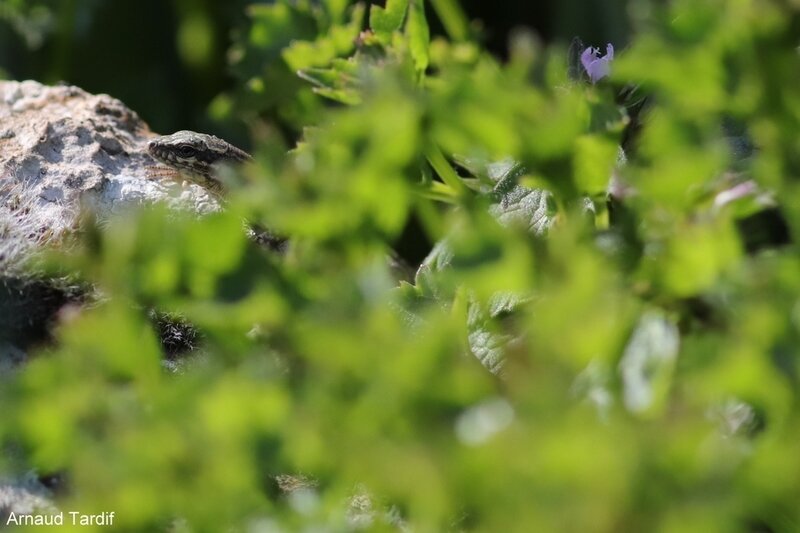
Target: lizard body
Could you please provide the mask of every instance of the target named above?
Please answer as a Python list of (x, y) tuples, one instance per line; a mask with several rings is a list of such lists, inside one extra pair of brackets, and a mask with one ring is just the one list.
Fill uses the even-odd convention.
[[(182, 130), (169, 135), (157, 137), (149, 141), (147, 148), (150, 156), (170, 168), (185, 174), (194, 182), (217, 195), (225, 191), (216, 174), (216, 167), (221, 164), (239, 164), (252, 160), (250, 154), (215, 136), (187, 130)], [(286, 240), (257, 225), (246, 225), (248, 236), (258, 244), (280, 252), (285, 249)]]

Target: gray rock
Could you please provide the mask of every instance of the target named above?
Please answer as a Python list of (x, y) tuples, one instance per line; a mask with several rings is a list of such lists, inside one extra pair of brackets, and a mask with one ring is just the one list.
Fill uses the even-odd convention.
[(24, 349), (26, 344), (41, 339), (55, 313), (63, 304), (80, 302), (79, 289), (64, 283), (33, 275), (30, 268), (20, 268), (45, 244), (57, 244), (77, 226), (80, 215), (90, 213), (101, 223), (115, 214), (135, 206), (162, 203), (173, 209), (202, 214), (220, 210), (218, 200), (197, 184), (182, 183), (177, 172), (157, 164), (147, 153), (146, 143), (155, 135), (134, 111), (110, 96), (90, 94), (75, 86), (46, 86), (34, 81), (0, 81), (0, 339)]
[(101, 219), (130, 206), (162, 202), (175, 209), (185, 209), (203, 213), (219, 209), (218, 201), (199, 186), (179, 183), (174, 172), (155, 170), (155, 163), (144, 150), (147, 140), (154, 135), (138, 115), (118, 100), (106, 95), (92, 95), (75, 86), (46, 86), (34, 81), (0, 81), (0, 269), (17, 263), (39, 245), (59, 239), (75, 226), (80, 212), (89, 208)]
[[(203, 214), (221, 209), (218, 201), (198, 185), (179, 182), (175, 172), (157, 165), (147, 154), (146, 143), (154, 135), (138, 115), (118, 100), (106, 95), (92, 95), (75, 86), (46, 86), (34, 81), (0, 81), (0, 380), (11, 378), (27, 358), (25, 346), (45, 336), (48, 326), (63, 305), (80, 302), (82, 288), (73, 286), (67, 281), (39, 276), (22, 267), (44, 244), (56, 244), (76, 226), (80, 215), (90, 211), (101, 222), (117, 213), (134, 206), (162, 203), (173, 209)], [(0, 480), (0, 524), (10, 513), (53, 512), (50, 490), (39, 482), (34, 473), (21, 474), (17, 473)]]
[(46, 514), (51, 514), (58, 511), (50, 500), (51, 496), (50, 492), (36, 477), (32, 472), (13, 480), (6, 480), (0, 479), (0, 524), (5, 525), (11, 513), (18, 515), (39, 513)]

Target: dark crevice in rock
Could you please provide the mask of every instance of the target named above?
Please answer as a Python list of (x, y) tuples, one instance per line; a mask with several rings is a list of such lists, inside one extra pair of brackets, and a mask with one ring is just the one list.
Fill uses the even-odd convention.
[(80, 304), (86, 302), (87, 288), (62, 279), (50, 279), (42, 277), (28, 277), (4, 275), (0, 277), (0, 340), (10, 343), (24, 349), (50, 340), (52, 326), (60, 309), (69, 304)]

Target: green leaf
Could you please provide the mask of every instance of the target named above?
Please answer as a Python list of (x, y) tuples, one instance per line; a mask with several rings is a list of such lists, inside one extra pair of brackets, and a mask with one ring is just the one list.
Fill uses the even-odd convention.
[(417, 70), (423, 72), (427, 68), (429, 61), (429, 51), (430, 37), (429, 30), (424, 10), (424, 4), (423, 0), (412, 0), (409, 9), (409, 15), (406, 27), (406, 31), (408, 35), (412, 57)]
[(460, 194), (465, 194), (467, 190), (466, 186), (446, 159), (440, 149), (434, 146), (430, 146), (427, 151), (427, 158), (431, 165), (437, 173), (444, 183)]
[(720, 277), (725, 270), (735, 263), (741, 252), (739, 243), (731, 225), (722, 219), (713, 223), (691, 224), (683, 224), (671, 239), (664, 255), (658, 258), (658, 263), (662, 272), (663, 282), (668, 290), (680, 296), (687, 297), (708, 290)]
[(358, 66), (355, 62), (342, 59), (335, 59), (332, 63), (330, 68), (311, 68), (297, 71), (298, 77), (315, 85), (314, 91), (323, 96), (350, 105), (354, 105), (361, 101), (360, 90), (360, 81), (358, 77)]
[(382, 43), (387, 44), (391, 41), (393, 33), (400, 30), (406, 15), (408, 8), (409, 0), (387, 0), (385, 8), (375, 5), (371, 6), (369, 21), (371, 28)]
[(617, 144), (604, 136), (596, 135), (584, 135), (576, 139), (573, 164), (574, 179), (580, 190), (590, 194), (594, 194), (605, 190), (610, 178), (617, 159), (619, 148)]
[(432, 5), (449, 36), (454, 40), (459, 41), (467, 40), (468, 35), (468, 24), (467, 19), (456, 0), (431, 0)]
[(359, 4), (353, 8), (348, 25), (333, 25), (327, 33), (320, 36), (313, 40), (295, 40), (283, 50), (282, 55), (288, 66), (295, 71), (312, 67), (328, 66), (336, 57), (345, 55), (351, 51), (362, 26), (364, 11), (364, 6)]
[(348, 6), (350, 0), (323, 0), (329, 14), (333, 22), (337, 23), (341, 21)]

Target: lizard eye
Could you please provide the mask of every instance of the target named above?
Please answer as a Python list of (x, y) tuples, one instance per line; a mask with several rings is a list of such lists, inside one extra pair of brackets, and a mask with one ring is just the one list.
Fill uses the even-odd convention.
[(178, 148), (178, 152), (181, 156), (186, 157), (191, 157), (194, 153), (195, 151), (193, 147), (186, 145), (185, 145)]

